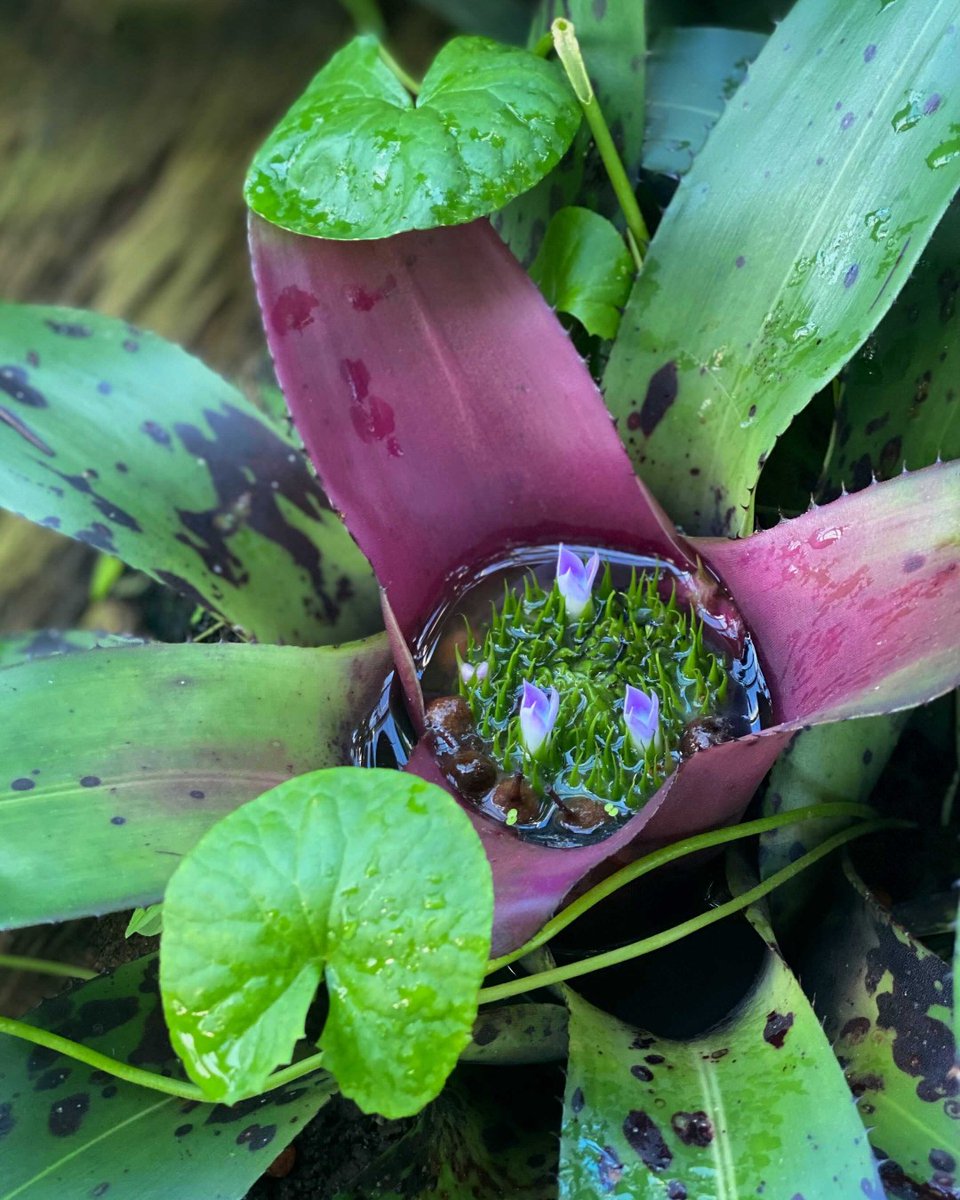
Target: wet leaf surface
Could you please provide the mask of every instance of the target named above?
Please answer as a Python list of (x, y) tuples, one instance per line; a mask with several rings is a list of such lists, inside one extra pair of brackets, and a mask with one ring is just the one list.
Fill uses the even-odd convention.
[(856, 350), (887, 311), (960, 182), (960, 7), (955, 0), (938, 0), (928, 5), (837, 6), (830, 0), (815, 0), (795, 7), (768, 41), (667, 208), (630, 301), (605, 376), (606, 397), (639, 472), (687, 531), (725, 534), (750, 530), (752, 489), (777, 437), (793, 417)]
[(489, 952), (493, 897), (489, 866), (467, 816), (446, 792), (407, 774), (389, 770), (343, 768), (307, 774), (283, 783), (224, 819), (199, 842), (173, 875), (165, 893), (161, 969), (164, 1009), (174, 1044), (191, 1075), (211, 1098), (230, 1102), (263, 1087), (273, 1069), (289, 1062), (320, 981), (326, 981), (330, 1008), (318, 1045), (342, 1092), (366, 1111), (393, 1117), (411, 1116), (437, 1095), (471, 1037), (479, 988)]
[[(534, 46), (558, 16), (573, 22), (592, 86), (630, 179), (635, 180), (639, 170), (644, 132), (644, 81), (646, 54), (645, 5), (603, 0), (541, 0), (532, 24), (528, 44)], [(568, 153), (541, 183), (512, 202), (493, 218), (496, 228), (518, 259), (527, 267), (535, 258), (552, 216), (565, 206), (582, 205), (609, 219), (620, 221), (619, 207), (585, 123), (578, 132)]]
[[(175, 1098), (122, 1081), (55, 1052), (5, 1035), (0, 1040), (0, 1154), (3, 1164), (0, 1193), (3, 1200), (64, 1200), (68, 1197), (107, 1197), (111, 1200), (169, 1200), (175, 1196), (201, 1197), (205, 1200), (239, 1200), (284, 1147), (320, 1109), (335, 1089), (328, 1075), (320, 1072), (282, 1089), (231, 1108)], [(28, 1018), (32, 1023), (141, 1068), (182, 1078), (167, 1037), (156, 984), (157, 960), (153, 956), (121, 967), (114, 976), (100, 978), (47, 1002)]]
[(328, 505), (300, 451), (230, 385), (176, 346), (115, 319), (71, 309), (0, 305), (0, 502), (15, 512), (116, 556), (222, 615), (261, 640), (313, 644), (357, 637), (378, 628), (377, 597), (369, 567)]
[(646, 170), (680, 177), (686, 173), (705, 142), (709, 133), (744, 78), (749, 63), (758, 55), (766, 40), (765, 35), (746, 30), (703, 27), (683, 27), (663, 29), (652, 45), (647, 66), (646, 106), (647, 114), (642, 163)]
[(560, 1163), (560, 1200), (591, 1200), (603, 1196), (635, 1200), (703, 1200), (762, 1195), (790, 1197), (861, 1196), (880, 1200), (882, 1193), (868, 1142), (826, 1038), (797, 981), (777, 953), (767, 948), (766, 961), (752, 991), (726, 1022), (690, 1041), (669, 1040), (616, 1020), (570, 992), (570, 1061), (565, 1094)]
[(305, 649), (235, 644), (144, 645), (59, 655), (6, 667), (0, 673), (0, 928), (121, 909), (158, 900), (177, 861), (216, 820), (239, 805), (296, 773), (348, 761), (354, 727), (377, 697), (390, 659), (385, 637), (340, 648)]
[[(825, 495), (837, 495), (842, 485), (852, 491), (867, 486), (873, 477), (888, 479), (905, 467), (916, 470), (938, 459), (960, 458), (960, 201), (954, 200), (893, 307), (845, 372), (832, 456), (827, 464)], [(890, 236), (891, 211), (878, 215), (875, 236), (880, 241)]]
[(960, 1074), (956, 1066), (956, 1045), (952, 1028), (954, 1003), (951, 967), (914, 940), (868, 892), (849, 865), (838, 896), (805, 957), (803, 979), (837, 1054), (880, 1163), (880, 1175), (893, 1195), (928, 1195), (908, 1186), (936, 1188), (930, 1196), (960, 1196), (958, 1138), (960, 1115)]
[(255, 156), (244, 190), (250, 208), (267, 220), (300, 234), (337, 239), (382, 238), (404, 231), (464, 223), (493, 212), (535, 184), (561, 159), (580, 123), (580, 109), (559, 67), (520, 50), (477, 37), (454, 39), (441, 50), (424, 79), (416, 103), (381, 58), (377, 40), (366, 35), (348, 44), (318, 73)]
[(609, 340), (615, 336), (632, 283), (634, 272), (632, 259), (623, 239), (612, 224), (594, 212), (581, 207), (565, 207), (554, 214), (529, 273), (548, 302), (558, 311), (574, 316), (590, 334)]

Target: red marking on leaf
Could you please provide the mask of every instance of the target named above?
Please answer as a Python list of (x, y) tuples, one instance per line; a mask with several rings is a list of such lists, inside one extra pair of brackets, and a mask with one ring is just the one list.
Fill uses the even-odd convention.
[(278, 335), (283, 336), (291, 331), (300, 332), (314, 321), (313, 312), (318, 302), (314, 295), (292, 284), (282, 291), (273, 305), (270, 314), (271, 327)]

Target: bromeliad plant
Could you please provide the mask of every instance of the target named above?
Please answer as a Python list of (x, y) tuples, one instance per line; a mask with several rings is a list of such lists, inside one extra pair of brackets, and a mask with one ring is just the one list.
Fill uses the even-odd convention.
[[(150, 335), (87, 313), (8, 307), (0, 316), (4, 504), (129, 561), (242, 630), (246, 643), (77, 647), (76, 640), (10, 643), (0, 671), (8, 793), (0, 801), (0, 915), (6, 928), (164, 900), (159, 978), (166, 1029), (190, 1079), (171, 1064), (156, 996), (141, 968), (68, 997), (48, 1029), (5, 1021), (1, 1027), (39, 1044), (28, 1061), (10, 1041), (0, 1115), (9, 1196), (27, 1194), (168, 1195), (171, 1160), (194, 1193), (241, 1195), (258, 1172), (256, 1150), (278, 1149), (335, 1090), (388, 1117), (410, 1117), (438, 1095), (461, 1054), (478, 1058), (512, 1026), (511, 1008), (477, 1008), (649, 952), (745, 907), (875, 821), (835, 833), (758, 884), (733, 872), (730, 901), (647, 939), (618, 927), (611, 952), (481, 986), (484, 977), (537, 949), (615, 889), (684, 854), (816, 816), (862, 816), (856, 804), (814, 807), (731, 828), (797, 731), (921, 704), (958, 683), (956, 604), (960, 531), (960, 467), (940, 461), (749, 535), (755, 486), (777, 436), (881, 321), (959, 185), (957, 4), (852, 6), (801, 0), (760, 53), (714, 130), (683, 149), (682, 180), (650, 241), (632, 189), (642, 154), (643, 6), (576, 4), (586, 67), (570, 23), (543, 9), (528, 52), (480, 39), (457, 39), (441, 52), (414, 100), (377, 40), (361, 36), (323, 69), (256, 157), (247, 184), (253, 269), (275, 369), (311, 463), (380, 584), (387, 633), (332, 646), (372, 629), (374, 577), (320, 491), (296, 442), (202, 366)], [(767, 943), (760, 979), (730, 1026), (691, 1042), (666, 1042), (620, 1024), (567, 988), (570, 1057), (559, 1173), (561, 1195), (667, 1195), (752, 1193), (880, 1195), (876, 1166), (818, 1022), (756, 907), (750, 913)], [(759, 1053), (755, 1081), (794, 1089), (765, 1102), (824, 1145), (823, 1158), (758, 1151), (724, 1113), (723, 1090), (747, 1088), (740, 1063)], [(83, 1179), (54, 1155), (40, 1162), (26, 1080), (42, 1093), (51, 1132), (93, 1147), (115, 1127), (117, 1086), (143, 1157), (124, 1178), (91, 1152)], [(485, 1184), (518, 1195), (557, 1194), (492, 1162)], [(241, 1120), (239, 1162), (198, 1131)], [(558, 1042), (550, 1016), (514, 1051), (523, 1061)], [(622, 215), (592, 182), (591, 137)], [(603, 114), (620, 122), (620, 159)], [(814, 189), (811, 174), (829, 163), (830, 183)]]

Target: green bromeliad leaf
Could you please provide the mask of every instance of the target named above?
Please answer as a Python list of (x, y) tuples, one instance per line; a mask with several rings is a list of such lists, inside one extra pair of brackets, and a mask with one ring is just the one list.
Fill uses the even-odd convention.
[(882, 1159), (879, 1173), (894, 1195), (928, 1194), (953, 1196), (957, 1166), (957, 1124), (960, 1113), (956, 1061), (957, 1044), (953, 1033), (954, 999), (951, 967), (912, 938), (877, 902), (847, 862), (845, 885), (826, 922), (811, 941), (803, 977), (841, 1061), (878, 1157)]
[(145, 644), (144, 639), (132, 636), (103, 633), (85, 630), (41, 630), (28, 633), (0, 638), (0, 668), (51, 656), (85, 651)]
[(758, 55), (766, 40), (765, 35), (746, 30), (704, 27), (666, 28), (658, 35), (651, 49), (647, 66), (647, 120), (643, 151), (643, 166), (647, 170), (677, 177), (685, 174), (705, 142), (708, 134), (744, 78), (748, 65)]
[(382, 238), (407, 230), (459, 224), (487, 215), (534, 185), (558, 162), (580, 124), (580, 109), (559, 67), (520, 49), (473, 36), (454, 39), (441, 50), (424, 79), (416, 103), (381, 57), (378, 40), (364, 35), (349, 43), (318, 73), (255, 156), (244, 190), (249, 206), (268, 221), (301, 234), (337, 239)]
[(690, 532), (726, 534), (750, 530), (752, 489), (775, 441), (794, 416), (855, 351), (888, 310), (960, 182), (960, 0), (933, 0), (926, 4), (837, 5), (833, 0), (799, 0), (765, 46), (669, 205), (628, 305), (605, 376), (605, 395), (640, 473), (674, 517)]
[[(0, 1128), (3, 1168), (0, 1178), (0, 1200), (65, 1200), (69, 1197), (106, 1197), (110, 1200), (169, 1200), (173, 1197), (201, 1197), (205, 1200), (240, 1200), (281, 1150), (319, 1110), (336, 1089), (329, 1076), (321, 1072), (234, 1108), (187, 1101), (130, 1084), (44, 1048), (7, 1036), (0, 1037)], [(166, 1036), (156, 979), (158, 961), (154, 955), (120, 967), (113, 976), (99, 978), (45, 1003), (26, 1019), (31, 1023), (140, 1068), (180, 1078), (183, 1074)]]
[(690, 1041), (668, 1040), (620, 1022), (568, 990), (570, 1013), (570, 1060), (565, 1093), (560, 1162), (560, 1200), (593, 1200), (600, 1195), (646, 1200), (669, 1200), (684, 1196), (704, 1200), (763, 1195), (789, 1197), (864, 1196), (878, 1200), (882, 1194), (868, 1142), (826, 1037), (801, 988), (779, 955), (768, 948), (764, 967), (751, 993), (726, 1022)]
[[(957, 380), (960, 359), (960, 200), (955, 200), (933, 235), (916, 268), (890, 312), (846, 370), (832, 455), (826, 466), (827, 494), (836, 494), (844, 484), (851, 491), (868, 485), (873, 477), (887, 479), (900, 472), (903, 466), (916, 470), (938, 459), (960, 458), (960, 387)], [(879, 214), (876, 235), (880, 240), (890, 236), (890, 214)]]
[(111, 911), (157, 901), (180, 858), (219, 817), (294, 774), (348, 761), (354, 729), (373, 707), (388, 668), (390, 656), (385, 636), (343, 647), (314, 649), (235, 644), (136, 645), (34, 659), (0, 671), (0, 929)]
[(325, 979), (330, 1008), (318, 1046), (341, 1091), (363, 1108), (390, 1117), (410, 1116), (438, 1095), (461, 1051), (469, 1044), (491, 938), (493, 890), (487, 857), (467, 815), (447, 792), (412, 775), (391, 770), (339, 768), (290, 779), (230, 815), (204, 837), (173, 874), (165, 895), (160, 967), (164, 1007), (173, 1042), (190, 1074), (210, 1098), (232, 1102), (263, 1088), (272, 1070), (290, 1059), (319, 984)]
[[(645, 5), (631, 0), (611, 3), (583, 0), (541, 0), (527, 42), (532, 46), (548, 31), (554, 18), (563, 17), (574, 24), (591, 82), (630, 178), (635, 179), (639, 171), (644, 131), (644, 76), (646, 56)], [(518, 259), (527, 266), (534, 260), (552, 216), (564, 206), (579, 205), (610, 219), (619, 218), (619, 206), (592, 145), (589, 129), (583, 124), (569, 152), (541, 183), (515, 200), (494, 218), (496, 228)]]
[(371, 571), (337, 517), (330, 511), (301, 451), (232, 387), (176, 346), (115, 319), (63, 308), (0, 305), (0, 505), (116, 556), (207, 606), (260, 640), (313, 644), (357, 637), (378, 627), (378, 599)]
[(554, 214), (536, 258), (530, 268), (530, 274), (549, 303), (559, 311), (574, 316), (590, 334), (609, 340), (615, 336), (633, 279), (633, 262), (623, 239), (611, 223), (596, 213), (581, 207), (566, 207)]
[[(867, 802), (885, 767), (910, 716), (908, 711), (882, 715), (809, 728), (798, 733), (773, 767), (764, 801), (764, 815), (794, 810), (836, 801)], [(844, 822), (810, 820), (763, 834), (759, 840), (760, 877), (766, 879), (835, 833)], [(767, 900), (779, 933), (785, 923), (797, 916), (819, 886), (828, 864), (820, 864), (774, 892)]]

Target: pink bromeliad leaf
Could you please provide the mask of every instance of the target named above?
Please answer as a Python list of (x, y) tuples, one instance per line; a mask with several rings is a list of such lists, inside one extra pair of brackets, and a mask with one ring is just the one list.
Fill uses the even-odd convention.
[[(960, 466), (938, 466), (882, 484), (743, 541), (683, 541), (632, 473), (600, 396), (562, 329), (527, 277), (484, 222), (363, 243), (323, 242), (286, 233), (253, 218), (251, 244), (259, 294), (276, 369), (303, 438), (332, 500), (377, 571), (395, 617), (394, 645), (412, 636), (459, 572), (511, 546), (566, 541), (668, 556), (683, 567), (698, 553), (727, 584), (756, 638), (781, 724), (688, 758), (634, 818), (604, 843), (564, 851), (519, 841), (509, 829), (473, 814), (493, 869), (496, 894), (494, 954), (514, 948), (532, 934), (585, 876), (668, 841), (737, 819), (792, 732), (802, 725), (894, 709), (932, 698), (960, 680), (956, 650)], [(421, 741), (407, 768), (442, 784), (431, 750)]]
[(366, 242), (334, 242), (298, 236), (251, 218), (251, 255), (266, 330), (278, 377), (301, 435), (334, 505), (373, 565), (404, 634), (412, 635), (432, 609), (451, 573), (513, 545), (566, 541), (593, 543), (687, 559), (674, 530), (635, 474), (589, 373), (544, 299), (486, 221)]

